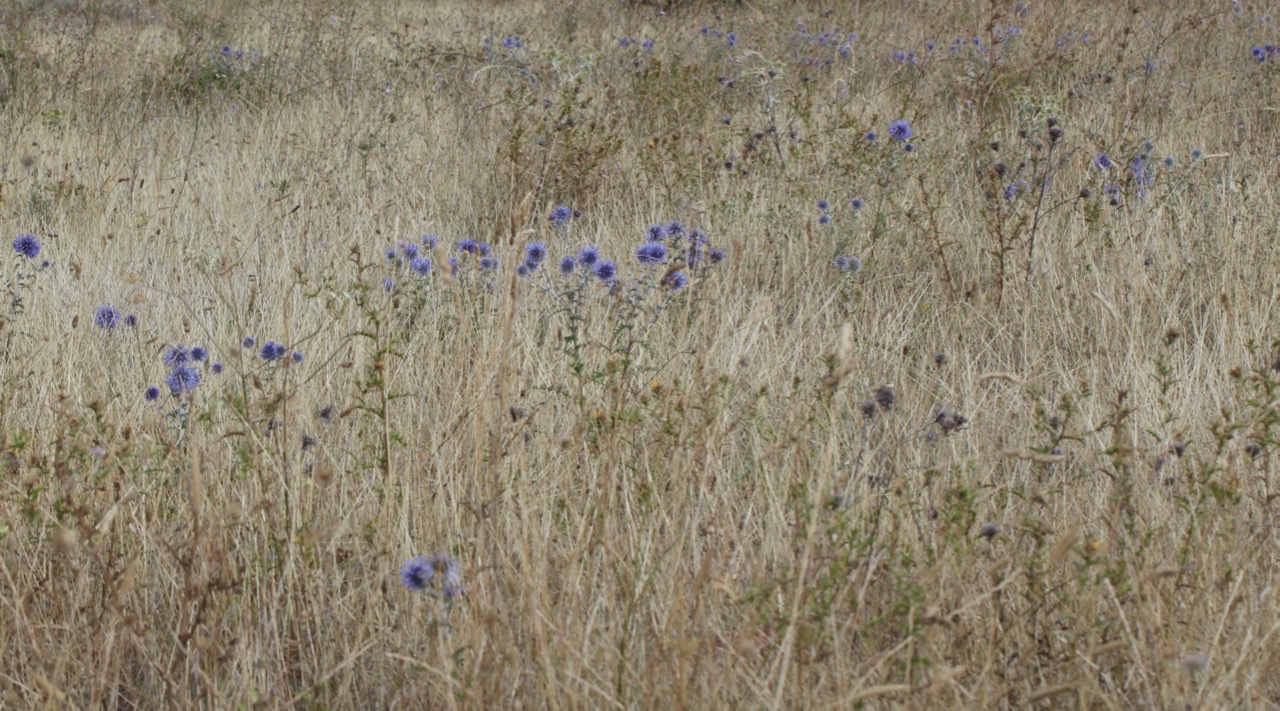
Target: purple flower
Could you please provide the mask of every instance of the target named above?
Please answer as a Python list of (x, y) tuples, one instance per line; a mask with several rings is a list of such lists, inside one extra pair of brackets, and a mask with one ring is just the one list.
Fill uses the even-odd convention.
[(485, 272), (496, 271), (500, 263), (498, 258), (485, 256), (479, 260), (479, 267), (480, 271)]
[(400, 578), (403, 585), (411, 591), (418, 591), (427, 587), (431, 582), (434, 576), (434, 570), (427, 558), (421, 556), (411, 559), (403, 564), (400, 571)]
[(1112, 160), (1107, 153), (1102, 153), (1095, 157), (1092, 163), (1095, 168), (1099, 170), (1107, 170), (1115, 166)]
[(569, 207), (562, 205), (557, 205), (551, 209), (549, 216), (549, 220), (553, 228), (560, 229), (566, 227), (574, 216), (574, 211)]
[(667, 256), (668, 251), (666, 246), (660, 242), (648, 242), (639, 246), (636, 251), (637, 260), (643, 264), (659, 264), (664, 261)]
[(828, 211), (830, 207), (829, 201), (825, 199), (819, 199), (816, 204), (819, 211), (824, 212)]
[(243, 348), (248, 349), (254, 348), (256, 344), (256, 340), (251, 336), (245, 336), (242, 340), (241, 344)]
[(148, 386), (144, 392), (144, 398), (148, 401), (155, 401), (160, 396), (160, 389), (155, 386)]
[(299, 351), (294, 351), (291, 356), (292, 361), (295, 363), (302, 363), (304, 360), (304, 354)]
[(912, 129), (910, 123), (904, 120), (897, 120), (889, 123), (889, 133), (891, 137), (898, 141), (903, 142), (908, 141), (913, 135)]
[(425, 257), (416, 257), (410, 261), (410, 269), (420, 276), (425, 277), (429, 275), (432, 267), (432, 263), (430, 259)]
[(285, 351), (284, 346), (269, 339), (261, 348), (259, 352), (260, 358), (265, 361), (273, 361), (283, 356)]
[(165, 382), (173, 394), (179, 394), (183, 392), (191, 392), (200, 384), (201, 380), (199, 373), (195, 368), (188, 366), (181, 366), (172, 370), (166, 378)]
[(162, 360), (165, 365), (172, 369), (180, 368), (185, 366), (193, 360), (191, 351), (181, 344), (178, 344), (166, 350), (162, 356)]
[(388, 277), (383, 280), (383, 290), (388, 293), (394, 292), (396, 288), (396, 283), (393, 278)]
[(576, 267), (576, 261), (574, 257), (570, 255), (566, 255), (560, 260), (559, 267), (559, 271), (565, 275), (569, 275), (573, 273)]
[(16, 253), (33, 260), (39, 253), (41, 249), (40, 242), (34, 234), (24, 233), (19, 235), (14, 241), (12, 246)]
[(709, 250), (708, 257), (712, 263), (719, 263), (723, 261), (725, 257), (725, 252), (719, 248), (712, 248)]
[(651, 224), (646, 230), (646, 238), (650, 241), (661, 241), (665, 239), (667, 235), (666, 226), (659, 224)]
[(678, 291), (684, 288), (688, 285), (688, 277), (681, 271), (676, 271), (666, 278), (665, 283), (668, 288), (672, 291)]
[(210, 367), (212, 373), (217, 374), (221, 374), (224, 369), (223, 363), (219, 362), (213, 362)]
[(863, 207), (863, 201), (860, 197), (856, 197), (851, 199), (850, 204), (851, 209), (855, 211), (860, 211)]
[(615, 261), (610, 260), (603, 260), (595, 264), (593, 272), (598, 279), (604, 282), (611, 282), (616, 276), (617, 269)]
[(124, 317), (123, 324), (127, 327), (132, 328), (136, 328), (138, 323), (138, 318), (136, 314), (130, 314)]
[(869, 131), (864, 134), (864, 138), (868, 143), (877, 141), (878, 136), (875, 131)]
[(120, 311), (112, 305), (101, 305), (96, 312), (94, 322), (97, 327), (110, 330), (115, 328), (119, 323), (122, 317)]
[(541, 264), (547, 258), (547, 245), (543, 242), (537, 241), (527, 245), (525, 261), (531, 268), (535, 268)]
[(578, 252), (578, 260), (584, 267), (594, 267), (599, 260), (599, 249), (595, 246), (585, 246)]
[(832, 219), (830, 215), (825, 213), (819, 216), (819, 224), (824, 226), (829, 225)]

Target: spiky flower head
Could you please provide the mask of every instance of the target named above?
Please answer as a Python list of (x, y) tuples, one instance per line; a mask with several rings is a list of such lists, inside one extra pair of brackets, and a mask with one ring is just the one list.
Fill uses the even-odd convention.
[(41, 250), (41, 245), (37, 237), (33, 234), (28, 233), (18, 234), (12, 245), (16, 253), (34, 260)]
[(913, 132), (910, 123), (904, 120), (897, 120), (889, 123), (889, 133), (891, 137), (900, 142), (906, 142), (913, 136)]
[(97, 310), (95, 314), (94, 322), (97, 327), (105, 329), (114, 329), (120, 322), (122, 318), (121, 312), (115, 307), (111, 305), (102, 305)]

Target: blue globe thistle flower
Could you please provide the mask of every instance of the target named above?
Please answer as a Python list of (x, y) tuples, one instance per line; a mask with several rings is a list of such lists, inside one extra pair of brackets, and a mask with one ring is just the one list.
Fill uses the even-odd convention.
[(412, 591), (422, 590), (430, 584), (434, 576), (434, 569), (427, 558), (419, 556), (409, 560), (402, 565), (400, 572), (401, 583), (408, 589)]
[(476, 254), (479, 250), (478, 246), (479, 242), (473, 239), (462, 239), (457, 246), (457, 250), (461, 252)]
[(259, 357), (265, 361), (273, 361), (283, 356), (285, 350), (283, 346), (269, 339), (261, 348), (259, 352)]
[(104, 329), (114, 329), (120, 322), (122, 318), (121, 312), (115, 307), (110, 305), (102, 305), (97, 310), (95, 314), (94, 322), (97, 327)]
[(490, 257), (486, 256), (481, 258), (479, 261), (479, 267), (480, 271), (485, 272), (495, 271), (499, 266), (499, 260), (494, 257)]
[(131, 328), (136, 328), (138, 323), (138, 319), (137, 315), (132, 313), (125, 316), (123, 323), (126, 327)]
[(916, 146), (912, 143), (908, 142), (903, 145), (903, 150), (908, 153), (912, 153), (916, 150)]
[(396, 252), (394, 247), (387, 247), (385, 251), (385, 256), (388, 261), (393, 261), (397, 258)]
[(1114, 167), (1114, 163), (1107, 153), (1101, 153), (1093, 159), (1092, 163), (1093, 167), (1099, 170), (1107, 170)]
[(197, 363), (206, 361), (208, 354), (207, 350), (204, 347), (196, 346), (190, 349), (190, 355), (192, 360)]
[(604, 282), (610, 282), (615, 278), (617, 271), (617, 267), (615, 262), (611, 260), (604, 260), (598, 262), (594, 267), (593, 272), (598, 279)]
[(155, 386), (148, 386), (144, 392), (144, 398), (148, 401), (155, 401), (160, 396), (160, 389)]
[(910, 123), (904, 120), (897, 120), (889, 123), (889, 133), (891, 137), (900, 142), (906, 142), (913, 136), (913, 132)]
[(438, 552), (429, 559), (429, 565), (433, 572), (433, 577), (438, 578), (442, 587), (458, 587), (461, 582), (461, 567), (458, 561), (445, 553)]
[(430, 259), (425, 257), (415, 257), (410, 263), (411, 270), (420, 276), (425, 277), (430, 274), (432, 267), (432, 263)]
[(41, 250), (41, 246), (37, 237), (33, 234), (28, 233), (18, 234), (12, 245), (16, 253), (34, 260)]
[(859, 197), (853, 197), (850, 202), (850, 206), (853, 211), (860, 211), (864, 205), (863, 200)]
[(843, 44), (839, 46), (838, 51), (839, 57), (843, 60), (849, 60), (852, 56), (852, 45), (848, 44)]
[(732, 32), (728, 32), (724, 37), (728, 47), (732, 48), (736, 46), (738, 39), (736, 33)]
[(875, 142), (878, 137), (877, 133), (874, 131), (869, 131), (864, 134), (864, 138), (868, 143)]
[(694, 244), (706, 245), (708, 241), (708, 237), (706, 232), (700, 228), (694, 228), (689, 235), (689, 241)]
[(437, 246), (438, 240), (437, 236), (430, 234), (423, 234), (420, 241), (431, 250), (435, 250)]
[(525, 261), (531, 268), (535, 268), (541, 264), (547, 258), (547, 246), (544, 242), (536, 241), (526, 246), (526, 256)]
[(388, 277), (383, 280), (383, 290), (388, 293), (394, 292), (396, 288), (396, 283), (394, 279)]
[(659, 224), (653, 224), (646, 228), (646, 238), (650, 241), (660, 241), (665, 239), (667, 235), (666, 226)]
[(224, 371), (224, 367), (223, 363), (219, 362), (213, 362), (210, 367), (212, 373), (216, 374), (220, 374)]
[(688, 285), (688, 277), (681, 271), (676, 271), (667, 277), (665, 281), (666, 286), (672, 291), (678, 291), (684, 288)]
[(559, 270), (562, 275), (570, 275), (574, 272), (577, 265), (575, 258), (571, 255), (566, 255), (559, 261)]
[(833, 260), (833, 264), (838, 270), (853, 274), (860, 272), (862, 268), (862, 263), (859, 257), (853, 256), (838, 256)]
[(192, 352), (180, 343), (169, 348), (163, 353), (162, 360), (165, 365), (172, 369), (187, 366), (192, 360)]
[(830, 215), (825, 213), (820, 215), (818, 221), (820, 225), (825, 226), (829, 225), (832, 219)]
[(183, 392), (190, 392), (195, 390), (201, 382), (201, 378), (198, 371), (194, 368), (189, 366), (181, 366), (172, 370), (166, 378), (165, 383), (173, 394), (179, 394)]
[(401, 244), (401, 252), (406, 258), (411, 260), (419, 255), (419, 247), (417, 244), (409, 242), (405, 242)]
[(650, 39), (645, 39), (641, 44), (642, 49), (647, 52), (652, 52), (654, 48), (655, 44), (654, 40)]
[(256, 344), (255, 338), (251, 336), (245, 336), (242, 340), (241, 344), (242, 348), (249, 349), (254, 348)]
[(666, 259), (668, 251), (666, 246), (660, 242), (648, 242), (639, 246), (636, 251), (637, 260), (644, 264), (660, 264)]
[(830, 204), (828, 200), (824, 199), (819, 199), (816, 204), (819, 211), (825, 212), (829, 210)]
[(594, 246), (585, 246), (578, 252), (578, 261), (585, 267), (591, 268), (595, 266), (599, 260), (600, 256), (598, 247)]
[(561, 229), (566, 227), (573, 217), (573, 210), (567, 206), (561, 205), (555, 205), (549, 213), (549, 221), (554, 229)]
[(673, 220), (665, 226), (667, 236), (671, 237), (674, 240), (678, 240), (684, 237), (686, 233), (686, 228), (680, 221)]
[(479, 240), (476, 244), (476, 248), (480, 256), (490, 256), (492, 252), (491, 246), (487, 243)]
[(448, 260), (449, 274), (456, 274), (461, 264), (460, 258), (455, 257), (450, 257)]
[(517, 276), (522, 278), (527, 276), (533, 271), (527, 262), (523, 262), (517, 266), (516, 271)]
[(294, 351), (291, 355), (291, 359), (293, 363), (302, 363), (304, 360), (304, 354), (300, 351)]
[(1164, 157), (1162, 162), (1166, 169), (1170, 169), (1174, 168), (1176, 164), (1176, 160), (1172, 155)]
[(725, 257), (725, 253), (723, 249), (717, 248), (711, 248), (709, 251), (708, 256), (711, 262), (717, 264), (723, 261)]
[(1251, 49), (1251, 53), (1253, 57), (1257, 62), (1262, 63), (1266, 61), (1267, 56), (1265, 50), (1261, 46), (1255, 45)]
[(1190, 158), (1194, 161), (1200, 160), (1203, 156), (1202, 150), (1198, 148), (1193, 148), (1190, 153)]

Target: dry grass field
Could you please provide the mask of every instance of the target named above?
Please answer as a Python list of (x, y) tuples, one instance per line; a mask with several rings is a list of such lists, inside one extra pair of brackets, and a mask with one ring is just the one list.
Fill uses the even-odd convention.
[(1258, 2), (713, 2), (319, 0), (10, 0), (0, 11), (0, 278), (8, 304), (0, 311), (0, 704), (2, 709), (1275, 708), (1280, 705), (1280, 472), (1279, 194), (1280, 7)]

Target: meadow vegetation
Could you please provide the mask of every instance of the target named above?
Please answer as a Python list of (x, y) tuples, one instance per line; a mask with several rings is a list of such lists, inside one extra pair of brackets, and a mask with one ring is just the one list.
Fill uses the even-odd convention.
[(1276, 8), (1258, 2), (676, 2), (247, 0), (16, 0), (0, 11), (0, 278), (8, 304), (0, 312), (0, 706), (8, 708), (1265, 708), (1280, 705), (1280, 532), (1270, 465), (1280, 448), (1278, 163)]

